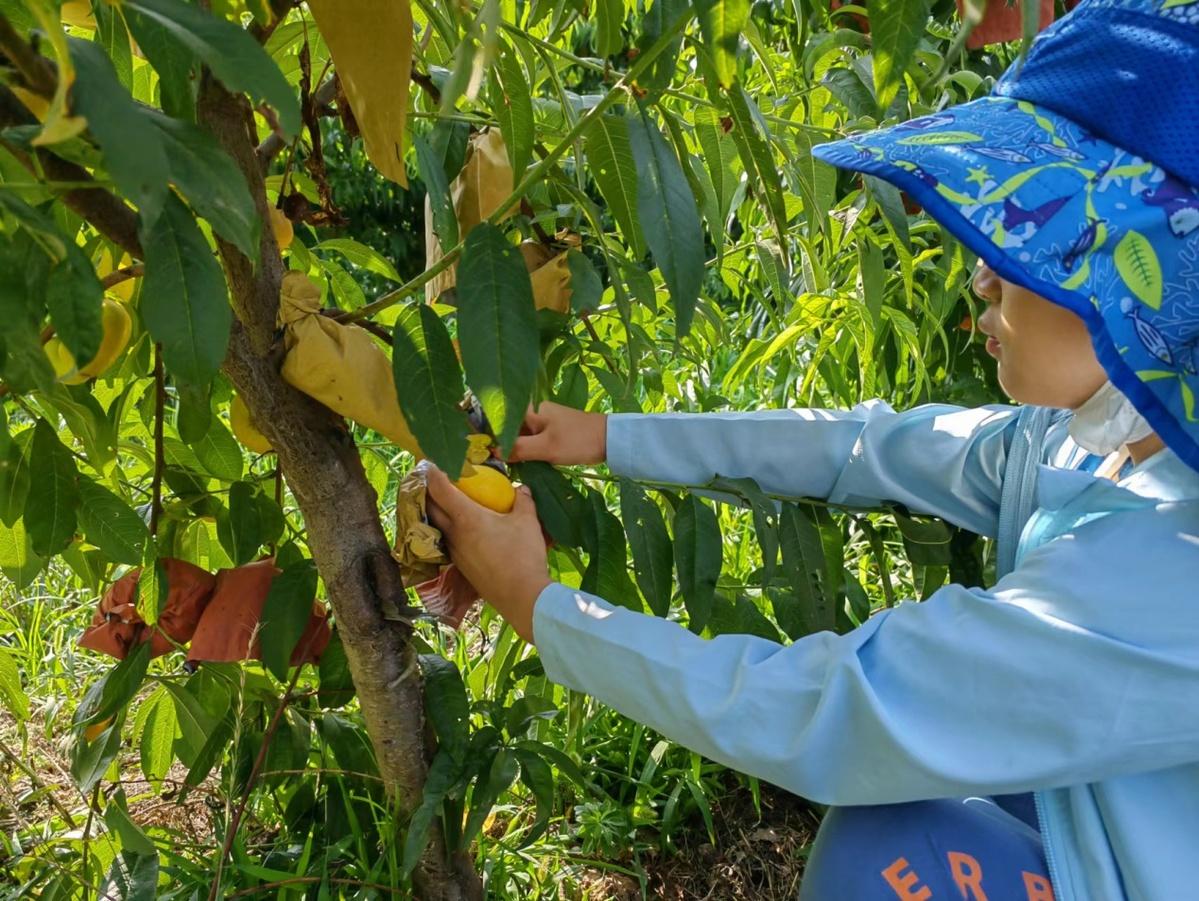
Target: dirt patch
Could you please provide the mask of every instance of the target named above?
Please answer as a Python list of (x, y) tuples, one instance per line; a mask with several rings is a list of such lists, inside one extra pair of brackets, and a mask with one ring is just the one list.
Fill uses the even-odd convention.
[(783, 791), (763, 786), (760, 817), (747, 790), (734, 791), (712, 806), (717, 843), (711, 844), (702, 825), (686, 832), (678, 853), (662, 858), (649, 870), (649, 896), (674, 901), (739, 901), (746, 898), (761, 901), (793, 901), (797, 898), (807, 853), (819, 824), (819, 817), (806, 802)]

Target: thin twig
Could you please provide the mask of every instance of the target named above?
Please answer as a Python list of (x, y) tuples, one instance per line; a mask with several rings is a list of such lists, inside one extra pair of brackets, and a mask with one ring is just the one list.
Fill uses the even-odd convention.
[(161, 344), (155, 344), (154, 376), (155, 384), (155, 462), (152, 486), (151, 515), (149, 529), (151, 536), (156, 537), (162, 506), (162, 483), (165, 464), (164, 443), (164, 417), (166, 393)]
[(116, 285), (128, 280), (144, 276), (145, 272), (144, 264), (138, 263), (123, 267), (114, 270), (101, 279), (102, 287), (106, 290)]
[(245, 812), (253, 788), (262, 769), (266, 755), (286, 709), (293, 699), (293, 693), (303, 668), (303, 663), (315, 634), (314, 632), (303, 645), (300, 650), (301, 663), (297, 666), (266, 731), (234, 814), (227, 826), (225, 837), (208, 897), (208, 901), (215, 901), (219, 890), (222, 871)]

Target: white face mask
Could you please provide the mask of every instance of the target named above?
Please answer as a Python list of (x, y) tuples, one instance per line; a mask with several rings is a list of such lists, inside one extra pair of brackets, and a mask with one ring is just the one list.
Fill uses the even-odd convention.
[(1080, 446), (1092, 453), (1105, 456), (1132, 442), (1138, 441), (1154, 431), (1132, 404), (1111, 382), (1107, 381), (1091, 398), (1074, 411), (1068, 427), (1069, 434)]

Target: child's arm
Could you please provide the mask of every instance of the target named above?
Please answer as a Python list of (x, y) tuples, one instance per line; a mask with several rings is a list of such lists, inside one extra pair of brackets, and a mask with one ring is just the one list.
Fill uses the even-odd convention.
[(787, 498), (823, 498), (850, 506), (877, 506), (883, 501), (901, 502), (916, 512), (938, 515), (973, 531), (993, 536), (996, 530), (1001, 482), (1018, 408), (1001, 406), (966, 409), (945, 405), (927, 405), (900, 414), (877, 400), (846, 411), (802, 409), (739, 413), (616, 415), (605, 417), (545, 403), (527, 422), (534, 433), (517, 440), (516, 459), (537, 459), (562, 464), (607, 462), (614, 473), (642, 481), (701, 487), (717, 477), (752, 477), (767, 493)]
[(990, 592), (947, 585), (926, 602), (900, 604), (846, 635), (816, 633), (787, 646), (741, 634), (702, 640), (675, 623), (631, 612), (555, 582), (543, 590), (534, 609), (533, 635), (548, 677), (593, 696), (698, 752), (809, 798), (832, 804), (873, 804), (981, 793), (1005, 793), (1080, 783), (1199, 759), (1199, 723), (1184, 712), (1199, 678), (1199, 608), (1194, 604), (1192, 575), (1199, 567), (1193, 507), (1158, 509), (1110, 515), (1035, 550)]

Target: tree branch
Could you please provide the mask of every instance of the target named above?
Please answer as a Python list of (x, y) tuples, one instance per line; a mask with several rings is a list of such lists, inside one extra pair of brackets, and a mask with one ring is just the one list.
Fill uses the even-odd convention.
[[(256, 155), (261, 168), (264, 173), (271, 162), (286, 146), (286, 141), (279, 133), (274, 132), (259, 144), (256, 151)], [(313, 97), (313, 103), (316, 108), (325, 106), (332, 102), (336, 96), (337, 90), (337, 78), (335, 74), (320, 85)]]
[(18, 34), (6, 17), (0, 14), (0, 50), (15, 66), (31, 90), (36, 93), (49, 98), (55, 93), (57, 81), (56, 73), (50, 61), (38, 54), (28, 42)]
[[(138, 214), (122, 200), (103, 188), (97, 186), (67, 190), (61, 195), (64, 202), (105, 236), (134, 257), (142, 260), (143, 254), (138, 233)], [(31, 154), (9, 141), (2, 141), (5, 148), (27, 169), (38, 178), (80, 184), (94, 184), (94, 179), (85, 169), (56, 156), (47, 150), (40, 149)], [(39, 124), (33, 116), (7, 87), (0, 85), (0, 128)]]

